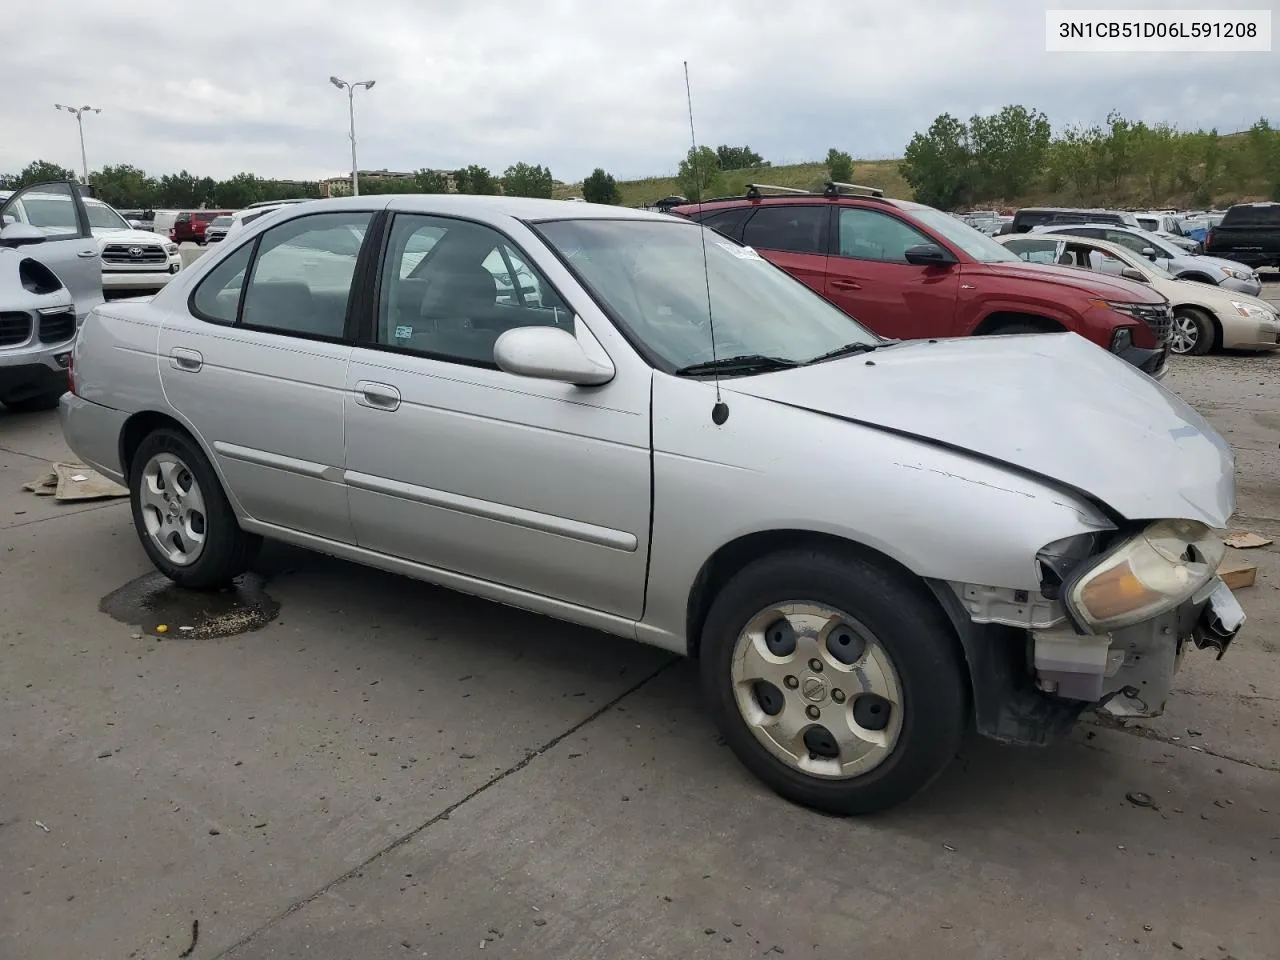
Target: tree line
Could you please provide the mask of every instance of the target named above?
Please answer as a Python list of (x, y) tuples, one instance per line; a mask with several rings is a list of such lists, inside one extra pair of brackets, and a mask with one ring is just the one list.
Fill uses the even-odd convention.
[(1090, 205), (1104, 201), (1165, 206), (1173, 198), (1205, 208), (1217, 201), (1228, 204), (1246, 195), (1264, 195), (1280, 201), (1280, 133), (1264, 117), (1242, 134), (1221, 135), (1215, 130), (1180, 130), (1171, 124), (1131, 121), (1113, 111), (1102, 125), (1065, 127), (1055, 137), (1045, 113), (1016, 104), (988, 116), (974, 116), (966, 123), (947, 113), (938, 116), (925, 133), (916, 133), (907, 146), (899, 169), (920, 202), (948, 210), (980, 204), (1015, 203), (1037, 196), (1053, 195), (1069, 202)]
[[(318, 182), (262, 178), (246, 172), (221, 180), (184, 171), (155, 177), (130, 164), (109, 165), (88, 174), (94, 196), (119, 209), (239, 209), (255, 202), (322, 196)], [(421, 169), (406, 177), (360, 176), (361, 194), (416, 193), (443, 193), (452, 191), (465, 194), (504, 194), (514, 196), (551, 198), (557, 183), (548, 167), (521, 162), (511, 165), (499, 176), (483, 166), (473, 165), (449, 172)], [(0, 175), (0, 188), (12, 190), (47, 181), (78, 179), (76, 172), (45, 160), (37, 160), (16, 174)], [(617, 204), (621, 199), (615, 178), (599, 167), (583, 182), (583, 197), (590, 202)]]

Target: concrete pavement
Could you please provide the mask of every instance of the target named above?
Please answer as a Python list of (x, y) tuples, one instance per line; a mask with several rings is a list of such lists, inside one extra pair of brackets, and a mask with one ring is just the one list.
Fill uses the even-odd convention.
[[(163, 641), (99, 612), (100, 598), (150, 571), (123, 503), (58, 505), (19, 490), (64, 452), (54, 417), (0, 414), (0, 864), (0, 958), (180, 958), (199, 934), (190, 958), (543, 957), (1011, 957), (1274, 957), (1280, 924), (1274, 908), (1280, 877), (1280, 552), (1275, 545), (1247, 553), (1261, 567), (1257, 585), (1238, 594), (1252, 621), (1223, 661), (1192, 651), (1167, 717), (1124, 730), (1089, 724), (1047, 751), (1013, 750), (974, 740), (944, 777), (913, 804), (879, 817), (843, 821), (800, 810), (767, 793), (720, 745), (698, 702), (694, 670), (660, 652), (302, 551), (269, 546), (259, 564), (280, 614), (262, 630), (220, 640), (185, 640), (176, 623)], [(1177, 362), (1167, 384), (1198, 406), (1237, 448), (1241, 527), (1280, 538), (1280, 358), (1216, 357)]]

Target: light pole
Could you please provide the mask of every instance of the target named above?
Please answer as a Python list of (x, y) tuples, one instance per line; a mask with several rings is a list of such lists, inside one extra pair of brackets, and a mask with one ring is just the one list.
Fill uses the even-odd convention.
[(83, 116), (84, 112), (101, 113), (101, 108), (97, 108), (86, 105), (78, 108), (60, 104), (55, 104), (55, 109), (64, 110), (75, 115), (78, 124), (82, 159), (83, 182), (88, 185), (87, 154), (86, 156), (83, 126)]
[(350, 83), (332, 75), (329, 80), (337, 88), (347, 90), (349, 99), (350, 133), (352, 161), (351, 179), (352, 183), (352, 196), (359, 196), (357, 154), (357, 145), (354, 118), (354, 95), (356, 88), (372, 89), (377, 81), (371, 80)]

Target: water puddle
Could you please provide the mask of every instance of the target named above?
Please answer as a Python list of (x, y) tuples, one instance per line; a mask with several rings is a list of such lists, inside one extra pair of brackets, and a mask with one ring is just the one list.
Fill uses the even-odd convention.
[(157, 571), (131, 581), (104, 597), (99, 604), (100, 611), (123, 623), (140, 628), (150, 635), (176, 639), (215, 639), (236, 636), (260, 629), (275, 619), (280, 611), (280, 604), (266, 593), (264, 577), (251, 572), (236, 578), (229, 586), (211, 591), (198, 591), (177, 586)]

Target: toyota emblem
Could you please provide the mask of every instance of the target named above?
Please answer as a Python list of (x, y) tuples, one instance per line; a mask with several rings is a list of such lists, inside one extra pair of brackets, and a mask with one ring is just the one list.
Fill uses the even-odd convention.
[(129, 249), (130, 258), (142, 258), (144, 251), (140, 246), (134, 246)]

